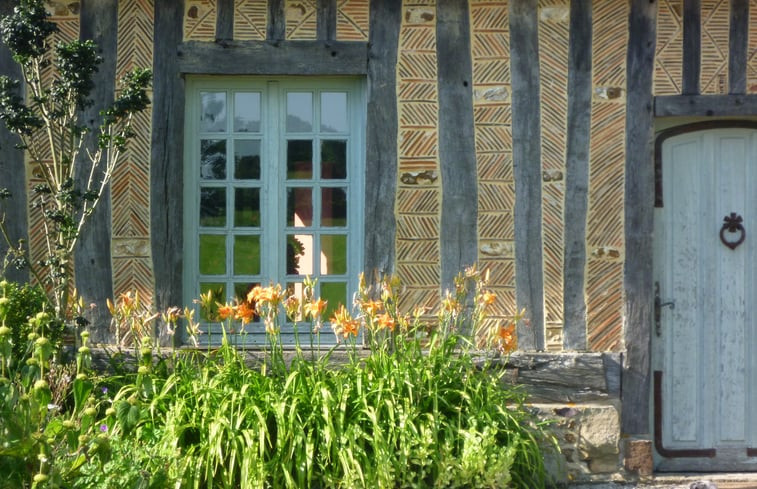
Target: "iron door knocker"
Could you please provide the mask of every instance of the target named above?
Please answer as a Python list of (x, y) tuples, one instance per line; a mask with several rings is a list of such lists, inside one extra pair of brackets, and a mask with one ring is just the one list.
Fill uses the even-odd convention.
[[(723, 225), (720, 231), (720, 238), (723, 243), (732, 250), (735, 250), (738, 246), (744, 242), (746, 233), (742, 224), (743, 218), (733, 211), (729, 216), (725, 216)], [(738, 239), (734, 241), (730, 241), (725, 238), (725, 232), (732, 233), (740, 233)]]

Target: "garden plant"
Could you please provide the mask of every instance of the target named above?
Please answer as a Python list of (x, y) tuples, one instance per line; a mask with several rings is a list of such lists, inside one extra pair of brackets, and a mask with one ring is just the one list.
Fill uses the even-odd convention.
[[(51, 317), (44, 312), (31, 317), (27, 354), (17, 359), (12, 352), (9, 327), (0, 328), (0, 351), (3, 359), (0, 398), (0, 471), (10, 476), (9, 487), (52, 487), (387, 488), (539, 488), (547, 484), (542, 452), (550, 446), (549, 430), (527, 411), (523, 392), (504, 383), (501, 357), (515, 348), (515, 320), (504, 323), (487, 322), (487, 311), (496, 300), (479, 271), (471, 270), (458, 278), (456, 290), (444, 299), (436, 317), (430, 321), (423, 308), (399, 310), (401, 283), (390, 277), (368, 288), (364, 283), (351, 308), (340, 306), (331, 318), (323, 318), (326, 302), (313, 296), (310, 282), (299, 295), (288, 294), (277, 285), (253, 288), (246, 301), (234, 304), (216, 302), (210, 293), (199, 300), (199, 306), (223, 326), (222, 345), (159, 352), (151, 335), (139, 336), (134, 367), (106, 374), (92, 372), (86, 331), (75, 368), (66, 381), (55, 380), (50, 344), (45, 335)], [(259, 319), (255, 324), (266, 330), (268, 344), (261, 361), (248, 362), (245, 353), (232, 347), (233, 336), (246, 334), (239, 325)], [(204, 329), (194, 321), (192, 309), (166, 311), (165, 320), (177, 327), (183, 323), (191, 337)], [(289, 351), (281, 343), (282, 323), (298, 324), (304, 343)], [(123, 295), (112, 306), (122, 321), (129, 321), (134, 298)], [(317, 348), (320, 334), (334, 334), (340, 341), (328, 349)], [(8, 317), (7, 301), (0, 300), (0, 319)], [(334, 362), (335, 351), (345, 358)]]

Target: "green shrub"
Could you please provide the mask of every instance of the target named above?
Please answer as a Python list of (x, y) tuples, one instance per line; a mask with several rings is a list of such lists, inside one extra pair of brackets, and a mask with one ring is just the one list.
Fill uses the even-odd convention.
[[(0, 282), (0, 296), (7, 299), (5, 316), (5, 325), (11, 329), (11, 340), (13, 344), (13, 357), (22, 358), (27, 354), (28, 336), (33, 330), (28, 320), (47, 308), (49, 303), (46, 295), (40, 287), (27, 284), (20, 284), (4, 280)], [(61, 338), (63, 330), (62, 324), (51, 321), (47, 328), (46, 335), (50, 341), (57, 345)]]

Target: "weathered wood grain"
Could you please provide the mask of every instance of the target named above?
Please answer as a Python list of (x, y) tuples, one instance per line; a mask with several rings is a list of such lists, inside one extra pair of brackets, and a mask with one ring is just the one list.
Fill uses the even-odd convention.
[(262, 41), (230, 41), (222, 44), (199, 42), (188, 42), (181, 44), (178, 48), (179, 69), (182, 74), (264, 75), (359, 75), (367, 73), (368, 43), (361, 42), (285, 41), (274, 43)]
[(545, 345), (543, 299), (543, 273), (541, 219), (541, 172), (539, 70), (538, 32), (537, 23), (537, 0), (525, 0), (509, 4), (509, 13), (512, 96), (512, 128), (515, 193), (516, 200), (514, 210), (515, 226), (516, 296), (518, 310), (524, 307), (531, 324), (520, 322), (517, 333), (519, 350), (543, 350)]
[(393, 273), (395, 264), (395, 197), (397, 182), (397, 133), (398, 127), (396, 69), (402, 6), (401, 0), (387, 0), (379, 2), (371, 2), (367, 73), (368, 83), (366, 142), (365, 188), (365, 223), (364, 268), (367, 273)]
[(700, 82), (701, 60), (700, 56), (701, 36), (701, 0), (684, 0), (683, 37), (682, 80), (682, 93), (686, 95), (700, 94)]
[(729, 94), (745, 94), (747, 85), (747, 54), (748, 38), (749, 16), (749, 0), (731, 0), (730, 5), (730, 28), (729, 43), (728, 72)]
[[(111, 223), (110, 188), (107, 188), (83, 229), (75, 251), (75, 279), (77, 292), (84, 298), (86, 303), (95, 303), (97, 307), (91, 310), (88, 318), (91, 322), (92, 342), (107, 341), (110, 317), (105, 300), (113, 297), (113, 290), (111, 251)], [(84, 145), (93, 151), (97, 144), (97, 134), (101, 120), (99, 112), (111, 104), (114, 98), (116, 63), (116, 37), (118, 4), (116, 0), (104, 0), (95, 2), (82, 2), (80, 13), (80, 40), (92, 39), (97, 44), (99, 55), (104, 59), (93, 76), (94, 88), (90, 97), (93, 104), (80, 114), (81, 120), (90, 130)], [(85, 186), (92, 166), (85, 152), (79, 156), (78, 172), (75, 178), (80, 186)]]
[(217, 41), (219, 40), (224, 41), (234, 39), (234, 15), (235, 9), (234, 0), (217, 0), (216, 29), (215, 37)]
[(182, 296), (183, 260), (183, 199), (179, 197), (183, 175), (184, 84), (179, 72), (177, 49), (182, 40), (182, 14), (184, 6), (182, 1), (155, 3), (155, 32), (161, 34), (155, 36), (153, 56), (153, 104), (151, 166), (150, 171), (151, 247), (156, 287), (153, 306), (158, 310), (164, 310), (168, 307), (185, 304)]
[(336, 39), (337, 27), (337, 0), (317, 0), (317, 39), (330, 41)]
[(440, 237), (442, 290), (453, 290), (455, 276), (465, 268), (477, 262), (477, 176), (473, 114), (472, 85), (472, 65), (470, 43), (470, 27), (467, 0), (437, 0), (437, 64), (439, 99), (439, 155), (442, 184), (441, 230)]
[[(4, 219), (5, 226), (14, 245), (21, 239), (28, 242), (27, 223), (27, 205), (26, 174), (24, 152), (14, 147), (21, 141), (6, 129), (5, 124), (0, 123), (0, 188), (7, 188), (12, 194), (11, 198), (0, 201), (0, 219)], [(4, 44), (0, 43), (0, 75), (5, 75), (12, 79), (20, 80), (22, 76), (20, 67), (12, 58), (10, 52)], [(9, 266), (3, 275), (7, 279), (18, 282), (26, 282), (30, 279), (28, 271)], [(16, 4), (16, 0), (1, 0), (0, 5), (0, 17), (10, 14)], [(2, 273), (2, 264), (8, 250), (8, 246), (4, 239), (0, 236), (0, 273)], [(18, 94), (23, 95), (23, 89), (19, 86)]]
[(586, 219), (588, 211), (588, 196), (590, 129), (592, 83), (591, 49), (592, 35), (592, 9), (590, 0), (571, 0), (568, 94), (568, 109), (565, 205), (564, 218), (565, 222), (564, 283), (569, 285), (563, 291), (564, 312), (563, 347), (567, 350), (585, 350), (587, 346), (587, 333), (585, 291), (585, 273), (587, 256), (586, 245)]
[(622, 431), (627, 434), (650, 434), (649, 417), (650, 369), (650, 343), (653, 306), (652, 275), (653, 250), (652, 246), (654, 198), (653, 137), (654, 120), (652, 86), (656, 33), (657, 1), (632, 0), (629, 21), (629, 47), (627, 55), (628, 89), (626, 104), (626, 147), (633, 149), (626, 152), (625, 175), (625, 228), (626, 258), (624, 266), (625, 310), (625, 354), (622, 377)]
[(748, 116), (757, 114), (757, 95), (704, 95), (688, 96), (682, 95), (680, 96), (659, 96), (654, 98), (654, 115), (658, 117), (681, 116)]
[(268, 0), (268, 16), (267, 39), (271, 41), (280, 41), (285, 39), (286, 35), (285, 1), (286, 0)]

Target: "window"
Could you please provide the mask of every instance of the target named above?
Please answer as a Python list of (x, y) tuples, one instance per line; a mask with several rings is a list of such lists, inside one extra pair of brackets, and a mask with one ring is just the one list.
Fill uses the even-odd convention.
[[(341, 303), (349, 306), (362, 263), (364, 127), (364, 105), (361, 81), (357, 79), (285, 78), (278, 79), (205, 77), (188, 79), (185, 137), (185, 257), (185, 299), (189, 301), (210, 290), (222, 301), (242, 300), (253, 286), (280, 283), (291, 291), (298, 291), (307, 275), (318, 279), (318, 294), (329, 302), (329, 313)], [(261, 324), (247, 324), (250, 342), (264, 342)], [(212, 336), (221, 331), (209, 325)], [(284, 328), (281, 335), (286, 339), (288, 332)]]

